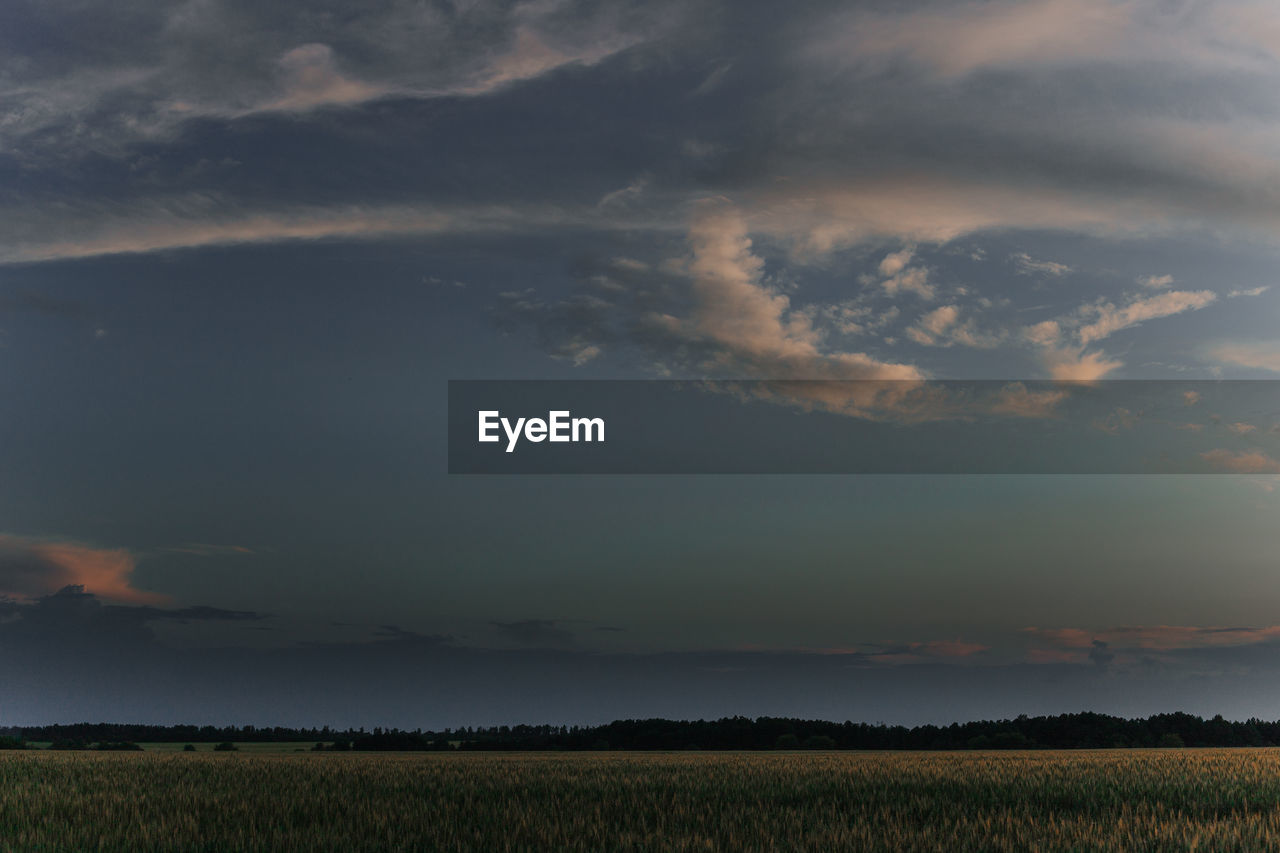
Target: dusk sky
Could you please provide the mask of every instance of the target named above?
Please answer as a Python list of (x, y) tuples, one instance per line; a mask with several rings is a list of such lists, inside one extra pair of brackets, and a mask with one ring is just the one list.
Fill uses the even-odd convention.
[[(471, 476), (447, 474), (448, 379), (1280, 380), (1280, 12), (1267, 0), (986, 0), (934, 2), (181, 2), (10, 2), (0, 7), (0, 725), (108, 721), (428, 727), (763, 714), (911, 723), (1087, 710), (1280, 718), (1280, 406), (1227, 417), (1196, 395), (1178, 399), (1220, 475), (784, 475)], [(1101, 427), (1129, 429), (1127, 411)]]

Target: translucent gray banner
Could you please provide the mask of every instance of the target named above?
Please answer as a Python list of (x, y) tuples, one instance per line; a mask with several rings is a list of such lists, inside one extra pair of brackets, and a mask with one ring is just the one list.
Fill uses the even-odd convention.
[(449, 472), (455, 474), (1148, 474), (1280, 474), (1280, 381), (1115, 381), (1084, 383), (1041, 381), (712, 381), (450, 381), (449, 386)]

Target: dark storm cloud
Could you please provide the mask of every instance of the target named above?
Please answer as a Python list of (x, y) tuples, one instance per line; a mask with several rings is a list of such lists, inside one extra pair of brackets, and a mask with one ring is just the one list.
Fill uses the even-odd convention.
[(93, 623), (101, 616), (110, 623), (125, 624), (138, 624), (162, 620), (191, 621), (248, 621), (265, 619), (270, 615), (252, 611), (232, 610), (201, 605), (175, 608), (162, 608), (144, 605), (117, 605), (104, 603), (96, 596), (79, 585), (69, 585), (51, 595), (41, 597), (29, 602), (21, 602), (10, 599), (0, 599), (0, 604), (9, 616), (32, 622), (47, 624), (63, 623), (69, 626), (79, 618)]
[(1103, 667), (1107, 666), (1115, 660), (1115, 653), (1111, 651), (1107, 642), (1099, 640), (1092, 640), (1092, 647), (1089, 651), (1088, 657), (1091, 662), (1098, 666)]
[(502, 639), (531, 647), (560, 647), (573, 645), (576, 641), (573, 631), (563, 627), (557, 620), (535, 619), (528, 619), (510, 622), (494, 621), (490, 623)]
[(373, 633), (379, 642), (388, 643), (403, 643), (432, 645), (451, 643), (455, 640), (450, 635), (424, 634), (392, 625), (381, 625)]
[(219, 621), (230, 622), (251, 622), (268, 618), (267, 614), (202, 606), (174, 608), (106, 604), (79, 585), (70, 585), (55, 593), (26, 602), (0, 599), (0, 613), (5, 617), (0, 623), (0, 648), (30, 652), (30, 647), (48, 643), (63, 650), (155, 646), (155, 637), (148, 624), (161, 621), (172, 621), (180, 623)]
[(255, 611), (231, 610), (200, 605), (180, 608), (166, 609), (151, 607), (136, 607), (128, 608), (121, 606), (115, 606), (127, 611), (130, 617), (144, 621), (173, 620), (180, 622), (201, 621), (250, 621), (268, 618), (270, 614), (263, 614)]

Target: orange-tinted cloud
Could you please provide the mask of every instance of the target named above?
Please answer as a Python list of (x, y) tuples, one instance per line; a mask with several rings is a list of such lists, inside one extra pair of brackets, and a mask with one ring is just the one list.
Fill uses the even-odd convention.
[(1280, 625), (1259, 627), (1228, 627), (1155, 625), (1151, 626), (1124, 626), (1095, 631), (1074, 628), (1052, 629), (1029, 628), (1025, 630), (1038, 640), (1053, 645), (1053, 650), (1034, 650), (1030, 655), (1039, 655), (1047, 660), (1060, 658), (1064, 661), (1074, 654), (1078, 659), (1083, 650), (1091, 649), (1097, 640), (1117, 649), (1143, 650), (1152, 652), (1250, 645), (1280, 639)]
[(137, 589), (131, 585), (131, 576), (136, 564), (136, 557), (129, 550), (99, 548), (72, 542), (37, 539), (0, 534), (0, 594), (21, 598), (33, 598), (51, 594), (65, 587), (77, 585), (103, 599), (132, 604), (164, 604), (169, 598), (161, 594)]
[(1075, 651), (1060, 649), (1030, 649), (1026, 655), (1028, 662), (1043, 664), (1084, 663), (1087, 659), (1087, 653), (1080, 651)]
[(1108, 337), (1116, 332), (1129, 328), (1151, 319), (1156, 319), (1203, 308), (1215, 301), (1217, 295), (1210, 291), (1172, 291), (1146, 298), (1134, 300), (1128, 304), (1118, 308), (1114, 304), (1106, 303), (1088, 306), (1087, 311), (1093, 321), (1078, 330), (1080, 342), (1085, 346)]
[(692, 255), (684, 263), (696, 305), (688, 322), (674, 324), (668, 330), (708, 345), (713, 352), (706, 367), (726, 368), (767, 378), (792, 377), (800, 379), (919, 380), (924, 375), (912, 365), (880, 361), (865, 353), (826, 349), (822, 345), (823, 337), (809, 314), (794, 309), (787, 295), (769, 286), (763, 278), (764, 259), (754, 252), (746, 221), (732, 209), (702, 205), (688, 231)]
[(1064, 347), (1049, 349), (1046, 354), (1046, 360), (1051, 376), (1054, 380), (1086, 383), (1097, 381), (1122, 366), (1121, 362), (1108, 358), (1103, 352), (1084, 352), (1081, 348)]
[(949, 659), (970, 657), (989, 650), (989, 646), (957, 640), (951, 641), (937, 641), (915, 642), (889, 648), (879, 653), (869, 655), (867, 659), (880, 663), (894, 664), (899, 663), (916, 663), (931, 659), (944, 658)]
[(1046, 391), (1029, 391), (1023, 382), (1013, 382), (1001, 388), (990, 408), (992, 413), (1031, 418), (1045, 418), (1054, 414), (1058, 404), (1065, 400), (1068, 395), (1067, 391), (1060, 388)]
[(1231, 473), (1244, 474), (1280, 474), (1280, 462), (1261, 451), (1254, 451), (1235, 453), (1225, 449), (1214, 449), (1200, 455), (1214, 467)]
[(1056, 646), (1070, 648), (1088, 648), (1093, 640), (1097, 635), (1096, 633), (1074, 628), (1050, 629), (1028, 628), (1026, 632), (1051, 643)]
[(936, 657), (968, 657), (988, 650), (988, 646), (976, 643), (965, 642), (960, 640), (936, 641), (912, 644), (912, 649), (924, 654)]

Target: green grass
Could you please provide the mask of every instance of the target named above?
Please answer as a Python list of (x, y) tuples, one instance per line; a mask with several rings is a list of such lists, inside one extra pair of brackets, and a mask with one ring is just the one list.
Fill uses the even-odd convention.
[(601, 850), (1255, 850), (1280, 848), (1280, 749), (973, 753), (869, 753), (299, 754), (183, 752), (105, 753), (12, 752), (0, 755), (0, 849), (7, 850)]

